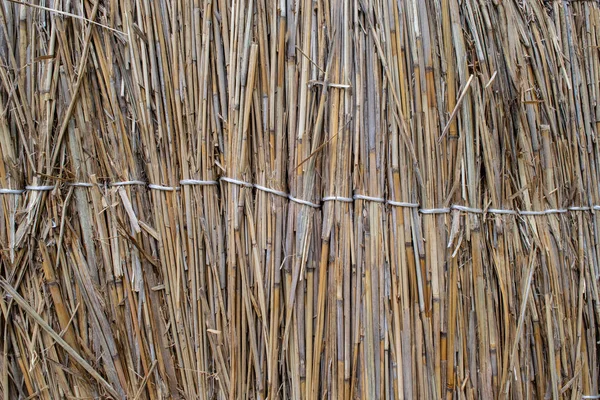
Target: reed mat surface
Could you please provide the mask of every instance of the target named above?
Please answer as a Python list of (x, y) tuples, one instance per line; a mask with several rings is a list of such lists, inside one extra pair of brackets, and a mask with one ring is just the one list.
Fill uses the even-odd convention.
[(595, 0), (32, 0), (3, 0), (0, 9), (0, 399), (446, 399), (600, 399), (600, 141), (600, 3)]

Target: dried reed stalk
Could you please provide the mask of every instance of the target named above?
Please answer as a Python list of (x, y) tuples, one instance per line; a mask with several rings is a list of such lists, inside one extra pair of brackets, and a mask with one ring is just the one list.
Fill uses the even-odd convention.
[(600, 393), (600, 231), (598, 227), (600, 150), (600, 4), (596, 1), (541, 1), (411, 0), (401, 1), (95, 0), (76, 2), (7, 0), (0, 5), (0, 294), (0, 393), (3, 398), (235, 399), (239, 398), (578, 399)]

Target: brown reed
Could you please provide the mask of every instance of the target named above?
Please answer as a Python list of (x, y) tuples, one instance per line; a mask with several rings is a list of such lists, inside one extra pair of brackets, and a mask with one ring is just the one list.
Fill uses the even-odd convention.
[(405, 399), (579, 399), (600, 394), (600, 232), (598, 227), (600, 154), (600, 3), (595, 0), (404, 0), (398, 1), (284, 0), (107, 0), (71, 1), (7, 0), (0, 4), (0, 394), (3, 399)]

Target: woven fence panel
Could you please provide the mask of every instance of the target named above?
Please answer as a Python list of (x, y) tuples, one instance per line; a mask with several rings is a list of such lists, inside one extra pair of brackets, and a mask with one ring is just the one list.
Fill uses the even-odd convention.
[(600, 154), (600, 6), (597, 1), (365, 0), (127, 0), (37, 1), (6, 0), (0, 6), (0, 396), (8, 399), (449, 399), (600, 399), (600, 232), (598, 227)]

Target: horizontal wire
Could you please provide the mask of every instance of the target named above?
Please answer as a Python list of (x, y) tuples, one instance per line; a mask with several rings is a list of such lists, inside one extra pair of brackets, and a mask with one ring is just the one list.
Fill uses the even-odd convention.
[(491, 209), (487, 209), (487, 213), (498, 214), (517, 215), (519, 215), (519, 212), (514, 210), (506, 209), (497, 209), (489, 208)]
[(153, 189), (161, 191), (175, 191), (179, 189), (178, 187), (173, 187), (160, 185), (154, 184), (148, 184), (148, 188), (151, 189)]
[(54, 189), (56, 187), (54, 186), (39, 186), (29, 185), (25, 187), (26, 192), (27, 191), (50, 191)]
[(243, 181), (232, 178), (226, 177), (221, 177), (220, 180), (225, 182), (234, 184), (250, 188), (255, 187), (253, 184)]
[(179, 181), (180, 185), (194, 185), (207, 186), (218, 185), (218, 182), (213, 180), (204, 180), (188, 179), (184, 179)]
[(590, 207), (582, 206), (572, 206), (567, 208), (568, 211), (590, 211), (591, 209)]
[(445, 214), (450, 212), (452, 210), (449, 208), (433, 208), (429, 209), (419, 209), (419, 212), (422, 214)]
[(81, 187), (88, 188), (86, 187), (91, 187), (95, 186), (91, 183), (83, 182), (74, 182), (72, 183), (68, 183), (69, 186), (76, 187)]
[(321, 206), (321, 204), (313, 203), (309, 201), (296, 198), (290, 195), (288, 198), (291, 201), (300, 204), (309, 206), (315, 208), (320, 208)]
[(265, 187), (261, 185), (256, 184), (254, 187), (259, 190), (264, 192), (273, 194), (281, 197), (288, 198), (290, 197), (290, 195), (282, 191), (279, 191), (271, 188)]
[(315, 208), (320, 208), (322, 204), (318, 204), (305, 200), (296, 198), (289, 194), (285, 192), (266, 187), (261, 185), (255, 184), (250, 183), (232, 178), (226, 177), (221, 177), (220, 180), (229, 183), (234, 184), (245, 187), (251, 188), (255, 188), (258, 190), (275, 195), (286, 198), (293, 202), (300, 204), (309, 206)]
[[(325, 196), (317, 203), (295, 197), (283, 191), (229, 177), (222, 177), (218, 180), (248, 188), (254, 188), (260, 191), (282, 197), (299, 204), (315, 208), (320, 208), (324, 202), (335, 201), (350, 203), (356, 200), (362, 200), (390, 205), (394, 207), (409, 208), (417, 208), (419, 213), (427, 215), (448, 214), (453, 210), (476, 214), (518, 215), (525, 216), (542, 216), (554, 214), (562, 214), (572, 211), (600, 211), (600, 205), (586, 206), (571, 206), (559, 209), (531, 210), (521, 210), (489, 208), (485, 210), (478, 208), (455, 204), (448, 207), (436, 208), (423, 208), (417, 203), (397, 201), (361, 194), (355, 194), (351, 197), (335, 196)], [(109, 187), (129, 186), (136, 185), (145, 186), (149, 189), (163, 191), (177, 191), (181, 188), (149, 183), (139, 180), (131, 180), (108, 183)], [(28, 191), (49, 191), (54, 190), (56, 186), (48, 185), (29, 185), (22, 189), (0, 188), (0, 195), (7, 194), (20, 195)], [(184, 179), (179, 181), (179, 185), (217, 186), (219, 181), (213, 180)], [(100, 186), (87, 182), (69, 182), (67, 186), (86, 188)]]
[(356, 194), (352, 197), (356, 200), (363, 200), (380, 203), (384, 203), (387, 201), (383, 198), (375, 197), (359, 194)]
[(483, 210), (478, 208), (474, 208), (460, 205), (453, 205), (452, 204), (451, 209), (465, 212), (470, 213), (482, 214), (483, 212)]
[(321, 199), (322, 202), (333, 201), (337, 201), (349, 203), (351, 203), (355, 200), (353, 198), (336, 196), (326, 196)]
[(403, 202), (391, 200), (387, 200), (386, 203), (392, 206), (398, 207), (411, 208), (419, 208), (420, 205), (417, 203)]
[(137, 180), (130, 180), (132, 181), (127, 181), (115, 182), (108, 185), (112, 187), (119, 186), (124, 186), (137, 185), (141, 185), (145, 186), (146, 184), (146, 182)]
[(544, 215), (560, 213), (565, 213), (568, 211), (565, 209), (546, 209), (548, 210), (535, 211), (525, 210), (521, 210), (520, 213), (522, 215)]
[(0, 194), (14, 194), (18, 195), (24, 193), (25, 190), (17, 189), (0, 189)]

